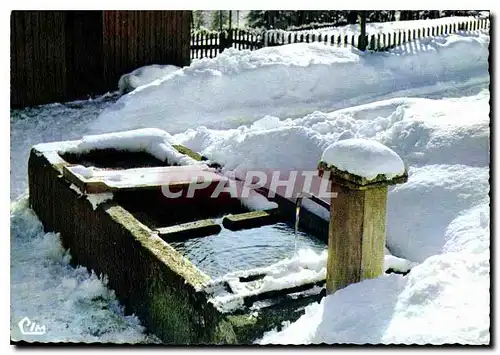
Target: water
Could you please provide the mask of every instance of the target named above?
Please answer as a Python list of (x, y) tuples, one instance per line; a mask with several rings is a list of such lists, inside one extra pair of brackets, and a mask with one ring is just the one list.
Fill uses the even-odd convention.
[(258, 267), (265, 267), (287, 258), (292, 258), (298, 249), (309, 248), (318, 253), (327, 248), (326, 244), (307, 233), (299, 231), (295, 232), (293, 228), (283, 222), (277, 224), (239, 231), (231, 231), (223, 228), (219, 234), (205, 237), (191, 239), (181, 242), (171, 242), (170, 244), (196, 265), (200, 269), (208, 275), (214, 278), (220, 277), (230, 272)]
[(296, 212), (295, 217), (294, 236), (294, 255), (296, 258), (297, 254), (297, 236), (299, 223), (300, 217), (300, 212), (302, 201), (302, 197), (298, 196), (296, 200)]

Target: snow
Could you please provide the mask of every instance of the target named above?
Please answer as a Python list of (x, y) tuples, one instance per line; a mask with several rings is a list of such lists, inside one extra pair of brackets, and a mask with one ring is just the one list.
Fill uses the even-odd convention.
[[(436, 19), (418, 20), (393, 21), (389, 22), (370, 22), (366, 23), (366, 31), (368, 35), (382, 33), (390, 33), (402, 31), (415, 30), (439, 26), (449, 24), (457, 24), (474, 20), (476, 20), (476, 18), (472, 16), (453, 16), (451, 17), (445, 17)], [(300, 34), (311, 33), (326, 35), (360, 35), (360, 28), (359, 24), (351, 24), (349, 25), (342, 26), (296, 31)]]
[(471, 81), (487, 88), (488, 76), (489, 37), (486, 31), (477, 31), (468, 35), (456, 34), (417, 40), (389, 52), (364, 53), (352, 47), (342, 48), (329, 46), (319, 43), (306, 43), (264, 48), (256, 51), (228, 49), (213, 59), (194, 60), (192, 64), (166, 77), (159, 83), (143, 86), (141, 91), (120, 98), (115, 105), (104, 110), (89, 129), (97, 133), (146, 127), (157, 127), (172, 133), (177, 133), (200, 126), (222, 129), (233, 128), (243, 124), (250, 124), (265, 116), (298, 118), (317, 110), (328, 111), (391, 97), (411, 96), (400, 92), (411, 89), (413, 95), (427, 95), (436, 89), (436, 85), (447, 85), (449, 93), (470, 89)]
[(100, 204), (109, 200), (113, 199), (113, 194), (111, 193), (102, 193), (84, 194), (76, 185), (72, 184), (68, 187), (75, 191), (81, 196), (85, 195), (87, 200), (92, 204), (93, 210), (96, 210), (99, 204)]
[(307, 307), (303, 316), (280, 332), (274, 331), (267, 332), (259, 344), (296, 344), (341, 343), (364, 344), (430, 344), (437, 345), (453, 343), (464, 344), (488, 344), (490, 340), (489, 323), (489, 265), (487, 255), (478, 255), (454, 253), (430, 257), (422, 264), (417, 266), (405, 277), (400, 275), (392, 274), (351, 285)]
[(321, 161), (333, 166), (340, 170), (365, 178), (369, 181), (375, 179), (379, 174), (384, 175), (387, 180), (404, 175), (405, 171), (405, 167), (403, 162), (399, 156), (391, 149), (373, 140), (361, 139), (347, 139), (345, 140), (337, 141), (326, 148), (321, 157)]
[(254, 211), (269, 210), (278, 208), (278, 203), (269, 201), (266, 197), (250, 189), (248, 197), (243, 197), (239, 199), (244, 206), (250, 210)]
[(93, 210), (96, 210), (99, 204), (100, 204), (113, 199), (113, 193), (106, 192), (108, 193), (100, 193), (88, 194), (87, 196), (87, 200), (92, 204)]
[[(306, 308), (306, 314), (280, 332), (270, 331), (260, 341), (264, 343), (318, 343), (322, 342), (385, 343), (454, 343), (483, 344), (489, 342), (490, 237), (489, 186), (490, 142), (488, 50), (489, 36), (483, 32), (438, 37), (413, 42), (387, 53), (363, 54), (352, 48), (339, 48), (310, 44), (275, 47), (252, 52), (227, 50), (215, 59), (204, 59), (119, 99), (114, 105), (110, 98), (11, 111), (11, 200), (26, 189), (28, 149), (35, 143), (76, 139), (89, 134), (148, 127), (166, 130), (170, 134), (154, 139), (171, 144), (182, 144), (224, 165), (225, 170), (239, 172), (252, 169), (315, 170), (323, 152), (332, 143), (349, 139), (369, 139), (385, 145), (398, 154), (408, 167), (408, 182), (389, 189), (387, 208), (387, 250), (385, 264), (401, 271), (413, 268), (407, 276), (391, 274), (351, 285)], [(67, 262), (70, 251), (63, 250), (56, 234), (43, 232), (41, 224), (23, 202), (11, 215), (11, 330), (17, 338), (16, 322), (26, 315), (49, 328), (46, 338), (92, 341), (148, 341), (136, 317), (123, 314), (122, 309), (103, 281), (82, 268), (73, 268)], [(321, 271), (320, 257), (312, 257), (310, 267), (293, 269), (293, 262), (276, 269), (273, 277), (254, 287), (268, 289), (298, 282), (301, 275), (317, 276)], [(304, 200), (304, 207), (325, 214), (325, 209)], [(242, 298), (237, 296), (232, 307), (236, 307)], [(242, 288), (239, 296), (250, 291)]]
[[(79, 139), (88, 132), (89, 123), (96, 118), (103, 108), (112, 105), (117, 96), (105, 95), (97, 99), (66, 103), (62, 104), (58, 103), (30, 108), (11, 110), (10, 127), (10, 139), (11, 143), (10, 160), (11, 164), (10, 175), (10, 198), (14, 199), (22, 194), (27, 188), (27, 172), (29, 152), (32, 146), (44, 142), (50, 142)], [(52, 162), (57, 163), (62, 162), (58, 154), (51, 154)]]
[[(80, 154), (86, 153), (93, 150), (115, 148), (113, 149), (135, 152), (145, 152), (149, 153), (162, 161), (169, 161), (171, 164), (176, 163), (181, 165), (198, 164), (199, 162), (186, 155), (180, 153), (171, 145), (172, 139), (170, 134), (159, 129), (153, 128), (140, 129), (127, 131), (85, 136), (78, 142), (71, 146), (66, 145), (58, 150), (61, 152)], [(89, 172), (81, 171), (85, 174)]]
[[(387, 226), (386, 239), (392, 253), (417, 262), (422, 262), (430, 256), (443, 253), (449, 250), (461, 251), (467, 243), (463, 239), (466, 234), (459, 233), (460, 238), (452, 231), (465, 232), (460, 226), (465, 217), (461, 214), (466, 213), (473, 219), (466, 222), (475, 231), (482, 231), (483, 238), (472, 241), (471, 247), (484, 238), (483, 229), (480, 219), (480, 210), (489, 217), (489, 170), (488, 166), (474, 167), (457, 165), (428, 165), (421, 167), (410, 167), (408, 183), (395, 186), (388, 194), (387, 215)], [(455, 221), (454, 225), (449, 224)]]
[(181, 68), (173, 65), (164, 65), (154, 64), (152, 65), (145, 66), (136, 69), (130, 73), (122, 75), (119, 80), (118, 84), (118, 88), (121, 94), (126, 94), (133, 91), (141, 86), (156, 82), (159, 79), (163, 78), (176, 71)]
[[(208, 300), (214, 304), (217, 308), (223, 312), (231, 312), (244, 306), (243, 298), (249, 296), (259, 294), (265, 292), (285, 289), (326, 280), (327, 251), (326, 250), (319, 254), (309, 249), (300, 249), (295, 257), (285, 259), (270, 266), (233, 272), (227, 274), (221, 278), (212, 281), (204, 288), (213, 296)], [(391, 269), (403, 272), (409, 271), (416, 264), (404, 259), (396, 257), (387, 252), (384, 258), (384, 271)], [(263, 278), (248, 282), (241, 282), (239, 278), (260, 274), (266, 274)], [(227, 282), (232, 290), (232, 294), (216, 285), (221, 285), (221, 282)], [(318, 293), (323, 289), (315, 286), (313, 293)]]
[(86, 167), (79, 165), (75, 165), (70, 167), (70, 170), (74, 173), (85, 179), (88, 179), (93, 177), (94, 175), (94, 167)]
[[(145, 335), (145, 329), (135, 315), (124, 315), (124, 310), (117, 300), (113, 291), (108, 288), (106, 279), (89, 272), (82, 266), (74, 267), (70, 265), (70, 252), (62, 247), (58, 233), (45, 233), (41, 223), (28, 205), (27, 197), (25, 196), (12, 204), (10, 212), (11, 232), (10, 254), (11, 258), (10, 284), (11, 290), (11, 336), (13, 340), (21, 340), (43, 342), (91, 342), (134, 343), (157, 342), (156, 337)], [(16, 323), (26, 317), (40, 325), (46, 325), (47, 334), (34, 336), (21, 334)]]

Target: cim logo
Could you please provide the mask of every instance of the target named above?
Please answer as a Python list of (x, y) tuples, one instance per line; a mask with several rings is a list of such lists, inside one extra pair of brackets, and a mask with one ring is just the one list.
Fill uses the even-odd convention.
[(45, 334), (47, 330), (46, 329), (45, 325), (39, 325), (33, 321), (31, 321), (28, 317), (24, 317), (18, 324), (20, 330), (23, 335), (41, 335)]

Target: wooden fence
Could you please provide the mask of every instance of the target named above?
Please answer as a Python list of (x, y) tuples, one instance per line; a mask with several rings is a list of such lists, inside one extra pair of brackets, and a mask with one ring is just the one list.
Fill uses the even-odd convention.
[[(332, 34), (328, 35), (270, 30), (257, 35), (241, 30), (230, 30), (225, 32), (206, 34), (193, 34), (191, 38), (191, 59), (207, 57), (213, 58), (227, 48), (248, 49), (253, 50), (268, 46), (277, 46), (295, 43), (321, 43), (334, 46), (344, 46), (351, 45), (357, 47), (361, 40), (361, 35)], [(490, 25), (490, 19), (476, 19), (457, 23), (446, 24), (418, 29), (411, 29), (389, 33), (381, 33), (366, 35), (365, 40), (368, 45), (367, 49), (374, 51), (384, 51), (399, 45), (418, 39), (455, 33), (462, 31), (472, 31), (488, 29)]]
[(97, 94), (116, 89), (120, 76), (141, 66), (152, 64), (190, 65), (189, 41), (190, 37), (191, 11), (12, 11), (11, 16), (11, 107), (28, 106), (58, 101), (85, 98), (92, 94)]
[(224, 49), (233, 47), (239, 50), (246, 49), (253, 50), (261, 48), (264, 46), (264, 41), (263, 34), (259, 34), (243, 30), (236, 29), (233, 29), (222, 32), (208, 33), (196, 33), (191, 35), (191, 43), (190, 48), (191, 54), (191, 58), (194, 59), (207, 57), (212, 58), (223, 51)]

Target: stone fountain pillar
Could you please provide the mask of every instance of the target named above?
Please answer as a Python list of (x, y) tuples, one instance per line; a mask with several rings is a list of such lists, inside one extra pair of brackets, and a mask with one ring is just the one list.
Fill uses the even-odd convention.
[(389, 148), (375, 141), (360, 139), (348, 139), (330, 145), (324, 152), (318, 167), (319, 175), (332, 181), (331, 191), (337, 193), (336, 197), (331, 198), (326, 288), (329, 294), (347, 286), (365, 279), (377, 277), (383, 273), (385, 240), (386, 208), (388, 186), (395, 184), (407, 182), (407, 172), (403, 162), (399, 156)]

